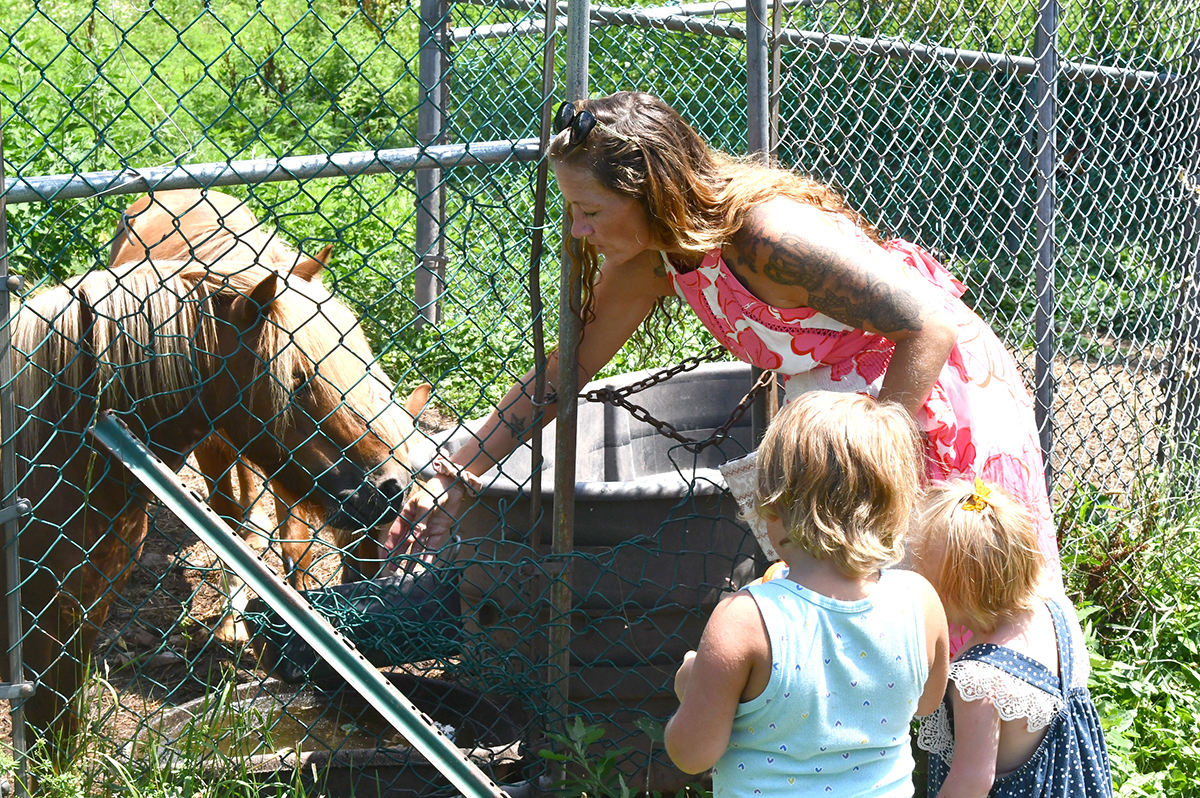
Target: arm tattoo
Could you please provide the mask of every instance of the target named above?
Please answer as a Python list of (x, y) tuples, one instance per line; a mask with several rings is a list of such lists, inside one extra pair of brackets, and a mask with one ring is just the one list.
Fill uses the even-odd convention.
[(522, 440), (523, 435), (529, 431), (530, 427), (530, 421), (525, 416), (518, 414), (509, 415), (502, 412), (498, 412), (499, 418), (502, 427), (506, 428), (509, 432), (511, 438), (518, 441)]
[(919, 299), (904, 288), (879, 277), (869, 264), (825, 242), (815, 240), (793, 230), (780, 234), (766, 230), (762, 213), (752, 212), (732, 239), (745, 267), (783, 286), (798, 286), (807, 291), (811, 308), (842, 322), (863, 330), (868, 326), (884, 334), (900, 331), (919, 331), (922, 327), (922, 308)]

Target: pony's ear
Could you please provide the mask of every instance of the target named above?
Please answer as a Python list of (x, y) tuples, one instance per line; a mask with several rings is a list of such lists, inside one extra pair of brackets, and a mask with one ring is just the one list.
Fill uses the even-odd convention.
[(231, 306), (229, 321), (240, 329), (245, 330), (250, 328), (259, 322), (267, 309), (275, 301), (279, 276), (273, 272), (269, 272), (266, 277), (255, 286), (248, 295), (239, 296), (235, 298)]
[(319, 278), (321, 272), (328, 265), (334, 245), (328, 245), (314, 258), (307, 258), (297, 262), (290, 274), (310, 282)]
[(134, 219), (146, 212), (152, 200), (150, 194), (140, 198), (126, 208), (121, 214), (118, 224), (116, 234), (110, 247), (109, 264), (110, 269), (121, 263), (133, 260), (143, 260), (134, 254), (137, 247), (141, 247), (144, 258), (146, 250), (138, 236), (130, 234), (129, 220)]
[(406, 410), (414, 419), (418, 417), (428, 403), (431, 395), (432, 385), (428, 383), (422, 383), (410, 394), (406, 401), (404, 406)]

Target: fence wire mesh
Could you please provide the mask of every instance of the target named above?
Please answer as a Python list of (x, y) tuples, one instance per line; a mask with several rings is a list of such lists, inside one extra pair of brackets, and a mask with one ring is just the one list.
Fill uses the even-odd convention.
[[(121, 267), (114, 244), (132, 181), (152, 167), (245, 161), (537, 138), (543, 101), (544, 3), (430, 2), (151, 4), (16, 0), (0, 8), (0, 116), (7, 180), (8, 270), (25, 281), (12, 301), (16, 411), (8, 429), (19, 478), (3, 492), (35, 504), (20, 533), (24, 657), (39, 689), (27, 719), (79, 718), (55, 747), (113, 791), (180, 763), (199, 763), (211, 776), (312, 781), (332, 795), (442, 795), (447, 782), (381, 725), (262, 602), (251, 595), (243, 629), (230, 622), (236, 583), (179, 520), (159, 508), (82, 432), (99, 408), (113, 406), (282, 573), (290, 571), (312, 601), (497, 780), (518, 783), (543, 774), (565, 712), (602, 726), (620, 770), (634, 785), (672, 792), (688, 780), (670, 766), (653, 732), (675, 707), (669, 681), (719, 596), (760, 574), (763, 563), (714, 467), (751, 447), (748, 418), (723, 445), (695, 455), (608, 405), (581, 408), (574, 552), (550, 556), (552, 471), (541, 472), (542, 504), (529, 500), (536, 470), (522, 451), (495, 473), (435, 565), (415, 573), (380, 572), (379, 552), (361, 546), (404, 469), (426, 468), (435, 443), (452, 447), (531, 364), (535, 330), (554, 340), (557, 314), (532, 311), (529, 274), (540, 270), (543, 307), (557, 308), (557, 255), (531, 262), (537, 164), (516, 157), (460, 166), (220, 183), (244, 208), (215, 210), (223, 194), (198, 192), (173, 211), (209, 225), (174, 254), (213, 264), (208, 272)], [(1035, 3), (801, 2), (773, 7), (771, 96), (773, 157), (834, 184), (873, 222), (933, 250), (968, 287), (968, 300), (1015, 352), (1035, 388), (1039, 266), (1053, 286), (1052, 476), (1073, 592), (1139, 615), (1157, 606), (1137, 585), (1183, 545), (1139, 514), (1164, 496), (1157, 473), (1194, 460), (1197, 297), (1196, 9), (1170, 4), (1063, 4), (1057, 38), (1056, 142), (1039, 143)], [(590, 93), (636, 88), (662, 95), (718, 149), (746, 151), (744, 7), (696, 5), (591, 8)], [(752, 383), (748, 367), (718, 363), (660, 385), (638, 404), (698, 438), (718, 427)], [(668, 346), (624, 349), (602, 377), (620, 385), (710, 346), (696, 322), (680, 315)], [(311, 285), (295, 285), (296, 305), (250, 312), (229, 291), (250, 294), (267, 274), (326, 259)], [(1045, 263), (1036, 174), (1052, 151), (1054, 262)], [(571, 626), (569, 693), (557, 693), (551, 628)], [(108, 178), (73, 196), (31, 178), (100, 172)], [(403, 400), (429, 382), (433, 398), (415, 424), (389, 398)], [(255, 356), (231, 349), (229, 331), (265, 324)], [(131, 264), (160, 240), (130, 216)], [(559, 252), (561, 214), (551, 184), (545, 251)], [(548, 597), (567, 572), (574, 609), (558, 618)], [(325, 512), (349, 494), (352, 519)], [(376, 578), (342, 584), (344, 565)], [(345, 473), (371, 485), (378, 495), (354, 492)]]

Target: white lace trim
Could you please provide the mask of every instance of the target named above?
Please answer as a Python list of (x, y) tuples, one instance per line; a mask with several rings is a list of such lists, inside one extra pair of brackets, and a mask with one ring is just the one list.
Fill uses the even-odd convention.
[(938, 756), (948, 765), (953, 761), (953, 737), (945, 705), (941, 704), (933, 713), (920, 719), (917, 741), (917, 745), (923, 750)]
[(770, 540), (765, 523), (758, 515), (754, 508), (754, 497), (757, 487), (757, 451), (718, 466), (730, 491), (738, 504), (742, 519), (749, 525), (769, 562), (780, 559)]
[[(975, 701), (987, 697), (992, 701), (1000, 718), (1006, 722), (1025, 717), (1028, 731), (1035, 732), (1044, 728), (1062, 711), (1064, 704), (1062, 700), (988, 663), (973, 660), (951, 663), (949, 675), (964, 700)], [(948, 765), (953, 761), (954, 736), (944, 702), (934, 712), (920, 720), (917, 743), (920, 748), (938, 756)]]
[(1016, 677), (999, 668), (984, 662), (970, 660), (952, 663), (949, 675), (964, 700), (975, 701), (987, 697), (992, 701), (1001, 719), (1007, 722), (1026, 717), (1028, 732), (1035, 732), (1045, 728), (1064, 707), (1063, 700)]

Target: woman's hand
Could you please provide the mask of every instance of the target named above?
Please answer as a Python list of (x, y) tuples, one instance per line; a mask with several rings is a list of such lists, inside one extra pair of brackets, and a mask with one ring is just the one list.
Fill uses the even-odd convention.
[(480, 482), (478, 477), (440, 456), (434, 463), (435, 475), (426, 482), (416, 482), (416, 488), (406, 501), (400, 515), (390, 528), (381, 544), (389, 555), (419, 555), (422, 562), (431, 563), (439, 549), (449, 540), (452, 528), (461, 516), (468, 498), (478, 493)]

